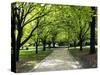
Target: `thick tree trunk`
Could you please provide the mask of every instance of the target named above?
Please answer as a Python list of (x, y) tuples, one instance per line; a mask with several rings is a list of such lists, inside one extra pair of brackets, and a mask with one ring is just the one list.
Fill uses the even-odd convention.
[(11, 25), (11, 71), (16, 72), (16, 61), (15, 57), (16, 59), (16, 55), (15, 42), (15, 34), (14, 33), (15, 29), (14, 25)]
[(35, 43), (36, 47), (36, 54), (38, 54), (38, 43), (37, 42)]
[[(19, 60), (19, 54), (20, 50), (19, 52), (21, 46), (20, 42), (21, 42), (22, 33), (21, 24), (17, 26), (20, 28), (18, 30), (18, 32), (19, 30), (17, 39), (16, 44), (16, 62), (20, 61)], [(16, 36), (16, 33), (15, 34)]]
[[(16, 62), (20, 61), (19, 60), (19, 53), (20, 47), (15, 45), (17, 44), (13, 42), (12, 41), (13, 47), (12, 45), (11, 58), (11, 70), (14, 72), (16, 72)], [(13, 41), (14, 41), (14, 40), (13, 39)]]
[[(16, 72), (16, 58), (15, 60), (16, 56), (16, 53), (14, 45), (11, 50), (11, 71)], [(14, 44), (13, 42), (12, 44)]]
[[(92, 54), (95, 53), (95, 15), (94, 17), (93, 15), (91, 24), (90, 37), (90, 52), (88, 53)], [(92, 7), (93, 12), (95, 9), (95, 7)]]
[(16, 24), (15, 22), (15, 18), (16, 12), (14, 12), (15, 10), (13, 6), (16, 4), (11, 4), (11, 71), (16, 72), (16, 50), (15, 45), (16, 47), (15, 42), (15, 32), (14, 34), (15, 30)]
[(16, 51), (16, 62), (20, 61), (19, 60), (19, 52), (20, 48), (17, 48)]
[(16, 62), (19, 61), (19, 55), (20, 45), (15, 42), (15, 37), (14, 39), (15, 35), (14, 36), (12, 32), (11, 37), (12, 35), (12, 40), (11, 47), (12, 45), (11, 54), (11, 70), (14, 72), (16, 72)]

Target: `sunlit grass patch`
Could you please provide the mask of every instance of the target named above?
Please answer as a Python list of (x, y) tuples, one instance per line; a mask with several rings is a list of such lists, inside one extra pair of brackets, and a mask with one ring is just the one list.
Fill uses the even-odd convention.
[(16, 67), (17, 67), (16, 71), (19, 72), (27, 72), (33, 68), (35, 68), (33, 67), (37, 64), (51, 53), (52, 53), (52, 49), (48, 49), (45, 51), (43, 51), (40, 47), (37, 55), (35, 52), (35, 47), (34, 49), (24, 50), (20, 50), (20, 52), (19, 59), (20, 57), (19, 63), (18, 61)]

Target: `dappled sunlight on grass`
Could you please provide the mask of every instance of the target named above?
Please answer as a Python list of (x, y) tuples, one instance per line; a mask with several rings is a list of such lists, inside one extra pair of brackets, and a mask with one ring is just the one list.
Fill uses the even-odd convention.
[(41, 49), (40, 48), (38, 54), (35, 53), (35, 50), (31, 49), (29, 50), (20, 50), (20, 56), (19, 54), (20, 61), (16, 63), (16, 68), (17, 66), (16, 71), (19, 72), (27, 72), (33, 68), (35, 68), (33, 67), (37, 64), (47, 56), (52, 52), (51, 48), (50, 50), (48, 49), (45, 51), (44, 51)]

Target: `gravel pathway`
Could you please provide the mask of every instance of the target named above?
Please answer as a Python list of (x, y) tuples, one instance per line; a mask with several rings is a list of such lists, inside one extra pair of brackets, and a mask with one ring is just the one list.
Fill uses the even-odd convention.
[(55, 71), (64, 70), (77, 69), (82, 68), (79, 62), (74, 59), (72, 55), (71, 55), (67, 49), (68, 48), (55, 48), (52, 53), (43, 60), (41, 62), (35, 66), (36, 67), (29, 71), (31, 72), (35, 72), (48, 71)]

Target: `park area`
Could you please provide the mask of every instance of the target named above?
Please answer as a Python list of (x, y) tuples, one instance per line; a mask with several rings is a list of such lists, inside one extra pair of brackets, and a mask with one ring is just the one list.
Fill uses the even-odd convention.
[(84, 6), (61, 5), (57, 4), (50, 4), (34, 3), (20, 2), (16, 2), (11, 4), (11, 70), (14, 72), (20, 73), (27, 72), (33, 72), (52, 71), (69, 70), (76, 69), (80, 69), (97, 68), (97, 55), (98, 51), (97, 40), (97, 13), (97, 9), (96, 7)]
[(83, 48), (84, 51), (82, 52), (79, 51), (79, 47), (76, 47), (75, 49), (72, 47), (73, 48), (69, 48), (69, 51), (66, 47), (62, 47), (47, 49), (44, 53), (40, 47), (39, 52), (38, 54), (35, 53), (35, 49), (34, 51), (31, 49), (27, 51), (28, 50), (21, 50), (20, 53), (20, 60), (21, 61), (17, 62), (16, 67), (17, 67), (16, 71), (19, 72), (34, 72), (49, 71), (66, 70), (77, 69), (92, 68), (96, 68), (97, 66), (97, 58), (96, 53), (94, 54), (88, 54), (89, 50), (89, 47), (88, 46), (84, 47)]

